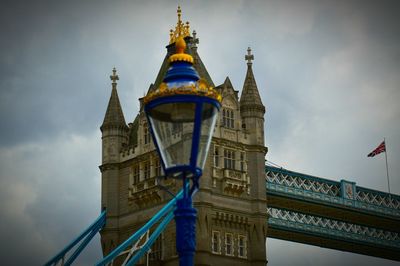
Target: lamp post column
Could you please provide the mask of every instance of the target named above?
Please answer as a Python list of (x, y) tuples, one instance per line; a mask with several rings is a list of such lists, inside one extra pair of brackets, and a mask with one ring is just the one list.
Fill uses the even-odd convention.
[(192, 203), (192, 199), (189, 195), (187, 198), (183, 198), (177, 201), (177, 208), (174, 213), (175, 214), (176, 230), (176, 244), (177, 250), (179, 257), (179, 266), (190, 266), (194, 265), (194, 256), (196, 248), (196, 233), (195, 231), (197, 212)]

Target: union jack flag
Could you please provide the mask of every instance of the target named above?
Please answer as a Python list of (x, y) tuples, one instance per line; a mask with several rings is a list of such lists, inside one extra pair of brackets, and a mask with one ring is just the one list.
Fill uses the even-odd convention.
[(374, 156), (386, 151), (385, 141), (383, 141), (377, 148), (370, 153), (369, 152), (368, 157), (374, 157)]

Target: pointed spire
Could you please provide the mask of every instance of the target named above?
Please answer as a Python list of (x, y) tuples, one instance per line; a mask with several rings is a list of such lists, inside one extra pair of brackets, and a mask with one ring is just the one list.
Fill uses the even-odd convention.
[(249, 46), (247, 50), (247, 55), (245, 55), (245, 60), (247, 60), (247, 72), (244, 83), (242, 93), (240, 99), (240, 105), (241, 107), (248, 106), (257, 106), (261, 107), (265, 112), (265, 108), (262, 103), (254, 76), (252, 69), (252, 60), (254, 60), (254, 56), (251, 52), (251, 50)]
[(112, 81), (112, 90), (110, 98), (105, 116), (103, 122), (102, 126), (99, 128), (103, 131), (106, 127), (118, 127), (127, 128), (122, 109), (120, 103), (117, 91), (117, 82), (115, 81), (120, 80), (119, 79), (114, 66), (113, 70), (113, 74), (109, 77)]

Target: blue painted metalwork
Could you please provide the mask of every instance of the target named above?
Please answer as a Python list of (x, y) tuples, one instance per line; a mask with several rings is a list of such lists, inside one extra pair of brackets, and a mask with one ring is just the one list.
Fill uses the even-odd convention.
[(187, 62), (178, 61), (176, 62), (172, 63), (166, 74), (163, 80), (163, 81), (167, 83), (172, 82), (187, 82), (196, 81), (200, 78), (196, 71), (192, 65), (192, 63)]
[[(183, 189), (172, 199), (159, 211), (143, 226), (131, 236), (109, 254), (100, 261), (95, 264), (97, 266), (101, 266), (106, 265), (113, 261), (119, 254), (123, 252), (136, 241), (145, 233), (156, 223), (158, 222), (165, 216), (164, 220), (159, 226), (153, 233), (150, 239), (154, 239), (153, 242), (173, 217), (173, 212), (176, 208), (176, 202), (184, 197), (184, 189)], [(152, 242), (150, 244), (140, 250), (141, 255), (145, 254), (151, 246)], [(141, 258), (136, 254), (131, 260)], [(188, 186), (185, 187), (188, 189)]]
[(345, 199), (350, 199), (354, 200), (356, 196), (356, 183), (345, 180), (341, 180), (340, 183), (340, 196)]
[(319, 182), (326, 183), (333, 185), (339, 185), (339, 182), (331, 180), (313, 176), (296, 172), (288, 170), (283, 168), (279, 168), (271, 166), (265, 166), (265, 170), (268, 171), (272, 171), (278, 173), (285, 174), (311, 180)]
[(179, 265), (183, 265), (187, 266), (190, 265), (194, 265), (193, 261), (196, 248), (196, 228), (195, 230), (197, 210), (193, 206), (191, 197), (187, 197), (177, 201), (177, 208), (174, 213), (175, 214), (176, 230), (176, 242), (177, 251), (179, 255)]
[(373, 213), (380, 215), (395, 217), (400, 217), (400, 196), (381, 192), (356, 186), (354, 182), (344, 181), (338, 182), (330, 180), (298, 173), (287, 170), (269, 166), (266, 166), (266, 182), (267, 194), (274, 194), (286, 197), (295, 198), (301, 200), (331, 205), (337, 207), (341, 207), (353, 208), (358, 211)]
[(273, 228), (291, 232), (313, 235), (323, 238), (333, 239), (360, 244), (364, 244), (382, 247), (394, 248), (400, 252), (400, 235), (399, 233), (371, 227), (346, 222), (308, 214), (293, 211), (279, 208), (269, 208), (267, 209), (269, 214), (268, 223), (269, 228)]
[[(201, 127), (202, 121), (202, 115), (203, 103), (199, 97), (199, 101), (196, 105), (195, 114), (195, 121), (193, 130), (192, 143), (192, 147), (190, 160), (190, 164), (193, 168), (194, 165), (197, 169), (197, 160), (199, 148), (200, 138)], [(217, 104), (214, 105), (218, 106)], [(217, 103), (217, 101), (214, 102)]]
[(133, 256), (131, 260), (126, 264), (127, 266), (134, 265), (139, 261), (142, 256), (146, 254), (151, 247), (152, 245), (159, 236), (164, 230), (165, 228), (174, 217), (174, 213), (172, 212), (170, 213), (169, 213), (155, 230), (149, 239), (139, 251)]
[(97, 232), (101, 230), (105, 223), (106, 219), (106, 211), (103, 211), (99, 217), (85, 230), (75, 239), (56, 255), (45, 264), (45, 266), (56, 265), (59, 261), (64, 261), (66, 254), (80, 242), (83, 241), (74, 252), (64, 264), (65, 265), (71, 265), (81, 252), (87, 245)]

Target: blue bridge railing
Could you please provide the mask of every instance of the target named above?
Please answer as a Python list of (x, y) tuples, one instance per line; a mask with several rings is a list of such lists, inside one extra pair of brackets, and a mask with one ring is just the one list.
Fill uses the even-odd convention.
[(267, 193), (278, 194), (283, 196), (296, 198), (319, 202), (326, 204), (342, 205), (370, 213), (398, 218), (400, 217), (400, 196), (396, 195), (356, 186), (355, 182), (351, 182), (343, 179), (339, 182), (312, 176), (299, 173), (276, 167), (266, 166), (265, 170), (266, 174), (266, 181)]

